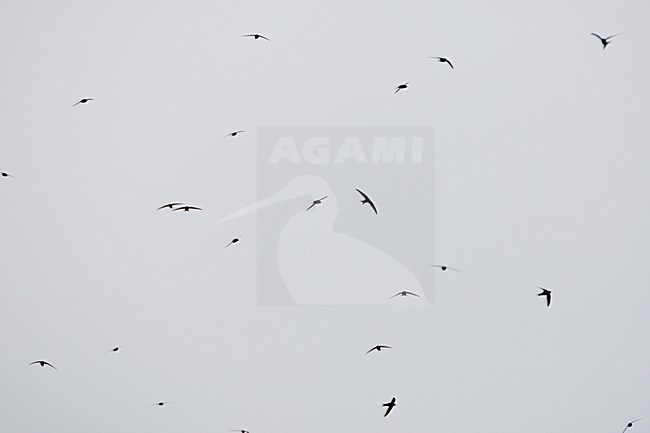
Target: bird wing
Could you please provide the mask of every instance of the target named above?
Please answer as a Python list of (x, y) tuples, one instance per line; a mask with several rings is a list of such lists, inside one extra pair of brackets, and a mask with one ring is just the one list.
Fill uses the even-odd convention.
[(598, 38), (602, 41), (605, 40), (597, 34), (596, 33), (592, 33), (590, 34)]
[(201, 210), (202, 210), (201, 208), (192, 206), (187, 206), (188, 209)]
[(378, 213), (377, 210), (376, 206), (374, 205), (373, 200), (372, 202), (369, 198), (368, 201), (369, 204), (376, 214)]
[(459, 272), (461, 272), (462, 274), (463, 271), (459, 269), (447, 266), (447, 269), (452, 270)]
[(369, 198), (365, 193), (358, 189), (356, 189), (364, 198), (364, 199), (369, 201), (370, 200)]
[(550, 292), (546, 294), (547, 303), (547, 307), (550, 306), (551, 300), (551, 294)]
[(315, 202), (311, 204), (306, 210), (307, 211), (309, 210), (317, 204)]
[(377, 346), (376, 346), (372, 348), (365, 353), (368, 354), (374, 350), (378, 349), (377, 348)]
[(28, 364), (30, 365), (37, 364), (41, 364), (40, 363), (39, 361), (35, 361), (30, 363)]
[(405, 293), (418, 297), (420, 296), (416, 294), (408, 291), (405, 291)]
[(58, 369), (55, 367), (51, 364), (49, 362), (43, 361), (44, 364), (49, 366), (55, 369)]
[(611, 35), (603, 39), (606, 41), (607, 41), (612, 38), (621, 34), (613, 34), (615, 35)]
[(327, 196), (325, 196), (319, 199), (317, 200), (321, 201), (329, 197)]
[(453, 70), (454, 68), (454, 67), (452, 63), (447, 59), (445, 59), (444, 62), (448, 63)]
[(270, 39), (262, 35), (259, 35), (259, 37), (260, 37), (269, 41), (270, 41)]
[(400, 295), (401, 295), (402, 292), (400, 292), (390, 297), (389, 299), (391, 299)]
[(79, 104), (80, 103), (82, 102), (80, 101), (76, 103), (73, 105), (73, 107)]
[(378, 346), (381, 348), (392, 348), (391, 346), (381, 345)]

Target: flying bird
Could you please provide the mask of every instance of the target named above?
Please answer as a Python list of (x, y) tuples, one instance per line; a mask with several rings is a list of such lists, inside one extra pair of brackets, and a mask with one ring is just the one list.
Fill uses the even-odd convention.
[(383, 407), (387, 407), (384, 417), (386, 417), (396, 405), (396, 399), (394, 396), (391, 401), (383, 404)]
[(464, 272), (459, 269), (447, 266), (448, 265), (427, 265), (431, 267), (436, 267), (441, 269), (442, 271), (451, 270), (459, 272)]
[(603, 46), (603, 51), (610, 42), (610, 39), (616, 36), (620, 35), (621, 34), (617, 34), (609, 36), (605, 38), (603, 38), (597, 34), (595, 33), (591, 33), (591, 34), (599, 39)]
[(633, 424), (638, 421), (642, 419), (643, 418), (638, 418), (640, 419), (637, 419), (628, 423), (622, 433), (626, 433), (624, 432), (629, 428), (633, 427)]
[(385, 348), (387, 349), (392, 348), (391, 346), (381, 345), (377, 345), (366, 352), (366, 354), (368, 354), (373, 351), (375, 351), (375, 350), (379, 352), (383, 349)]
[(29, 364), (30, 365), (36, 364), (40, 364), (41, 367), (44, 367), (46, 364), (54, 369), (58, 369), (57, 368), (53, 366), (53, 365), (46, 361), (42, 360), (36, 360), (38, 361), (34, 361)]
[(229, 247), (231, 245), (236, 243), (240, 241), (240, 239), (238, 238), (234, 238), (225, 248)]
[(541, 287), (537, 287), (543, 291), (537, 295), (540, 296), (544, 296), (546, 297), (547, 307), (550, 306), (551, 300), (551, 291)]
[(395, 94), (399, 92), (400, 90), (405, 89), (408, 87), (409, 82), (407, 82), (398, 86), (397, 87), (395, 92), (394, 92)]
[(375, 205), (374, 203), (365, 193), (358, 189), (355, 189), (365, 198), (360, 202), (363, 204), (364, 204), (368, 203), (377, 215), (377, 210)]
[(322, 200), (326, 199), (329, 196), (325, 196), (321, 198), (313, 201), (313, 203), (306, 209), (307, 211), (309, 210), (316, 205), (322, 204)]
[(109, 351), (105, 353), (118, 352), (120, 348), (125, 347), (123, 346), (117, 346), (113, 348)]
[(188, 212), (191, 210), (196, 210), (201, 211), (202, 209), (198, 207), (192, 206), (182, 206), (174, 209), (171, 211), (185, 210), (183, 211)]
[(247, 132), (244, 130), (237, 130), (239, 131), (234, 131), (224, 136), (224, 137), (233, 136), (233, 137), (239, 134), (240, 133)]
[(0, 172), (0, 175), (3, 177), (10, 177), (14, 178), (16, 177), (8, 173), (4, 172)]
[(391, 299), (398, 296), (406, 296), (411, 295), (417, 297), (419, 297), (420, 296), (416, 294), (408, 291), (402, 291), (388, 298)]
[(270, 41), (270, 39), (260, 34), (249, 34), (241, 36), (244, 37), (252, 37), (257, 40), (257, 39), (261, 38)]
[(165, 406), (163, 405), (168, 404), (171, 402), (165, 401), (161, 401), (156, 403), (155, 403), (151, 405), (150, 406), (150, 407), (155, 406)]
[(173, 209), (174, 206), (184, 205), (184, 203), (180, 203), (176, 202), (174, 203), (169, 203), (161, 206), (156, 210), (160, 210), (166, 208)]
[(447, 63), (453, 70), (454, 68), (452, 64), (447, 58), (443, 57), (428, 57), (431, 58), (438, 59), (439, 62), (446, 63)]
[(95, 99), (91, 98), (84, 98), (82, 99), (73, 105), (73, 107), (79, 104), (84, 104)]
[(245, 430), (231, 430), (231, 432), (247, 433), (251, 433), (249, 431)]

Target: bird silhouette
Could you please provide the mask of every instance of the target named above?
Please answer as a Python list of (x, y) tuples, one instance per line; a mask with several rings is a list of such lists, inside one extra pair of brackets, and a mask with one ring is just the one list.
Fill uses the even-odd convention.
[(610, 42), (610, 39), (616, 36), (620, 35), (621, 34), (616, 34), (603, 38), (597, 34), (596, 33), (592, 33), (590, 34), (598, 38), (601, 42), (603, 46), (603, 51), (606, 47)]
[(309, 210), (316, 205), (322, 204), (322, 200), (326, 199), (329, 196), (325, 196), (321, 198), (313, 201), (311, 205), (306, 209), (307, 211)]
[(260, 34), (249, 34), (241, 36), (244, 37), (252, 37), (257, 40), (257, 39), (261, 38), (270, 41), (270, 39)]
[(188, 212), (191, 210), (196, 210), (201, 211), (202, 209), (198, 207), (192, 206), (182, 206), (174, 209), (171, 211), (177, 211), (182, 210), (186, 212)]
[(79, 104), (84, 104), (95, 99), (91, 98), (84, 98), (82, 99), (73, 105), (73, 107)]
[(239, 131), (234, 131), (230, 133), (225, 135), (224, 137), (235, 136), (239, 134), (240, 133), (247, 132), (244, 130), (237, 130)]
[(393, 348), (390, 346), (382, 345), (379, 345), (375, 346), (366, 352), (366, 354), (369, 354), (371, 352), (376, 350), (376, 351), (380, 352), (382, 349), (387, 348)]
[(38, 361), (34, 361), (29, 364), (30, 365), (36, 364), (40, 364), (41, 367), (43, 367), (46, 365), (50, 366), (51, 367), (56, 370), (57, 368), (53, 366), (53, 365), (46, 361), (42, 360), (36, 360)]
[(113, 348), (107, 352), (105, 353), (109, 353), (118, 352), (120, 348), (125, 347), (123, 346), (117, 346)]
[(0, 175), (3, 177), (10, 177), (14, 178), (16, 177), (8, 173), (4, 172), (0, 172)]
[(398, 86), (397, 87), (394, 93), (396, 94), (397, 93), (401, 90), (406, 89), (408, 86), (409, 82), (407, 82)]
[(628, 423), (622, 433), (626, 433), (624, 432), (629, 428), (633, 427), (633, 424), (638, 421), (642, 419), (643, 418), (638, 418), (640, 419), (637, 419)]
[(245, 430), (231, 430), (231, 432), (247, 433), (251, 433), (249, 431)]
[(417, 297), (419, 297), (420, 296), (416, 294), (408, 291), (402, 291), (388, 298), (391, 299), (398, 296), (406, 296), (411, 295)]
[(441, 269), (442, 271), (451, 270), (459, 272), (464, 272), (459, 269), (447, 266), (448, 265), (427, 265), (431, 267), (436, 267)]
[(363, 204), (369, 204), (376, 214), (378, 213), (377, 210), (377, 209), (374, 203), (365, 193), (358, 189), (355, 189), (365, 198), (360, 202)]
[(383, 407), (387, 407), (387, 409), (384, 415), (385, 418), (392, 410), (396, 405), (396, 399), (394, 396), (391, 401), (383, 404)]
[(155, 403), (149, 406), (150, 407), (157, 406), (161, 407), (165, 405), (171, 403), (168, 401), (161, 401), (156, 403)]
[(231, 245), (236, 243), (240, 241), (240, 239), (238, 238), (234, 238), (225, 248), (229, 247)]
[(169, 203), (161, 206), (156, 210), (160, 210), (166, 208), (173, 209), (174, 206), (184, 205), (184, 203), (175, 202), (173, 203)]
[(537, 295), (540, 296), (544, 296), (546, 297), (547, 307), (549, 307), (551, 302), (551, 291), (541, 287), (537, 287), (543, 291)]
[(444, 57), (428, 57), (431, 58), (438, 59), (439, 62), (446, 63), (453, 69), (454, 69), (454, 67), (450, 61), (446, 58)]

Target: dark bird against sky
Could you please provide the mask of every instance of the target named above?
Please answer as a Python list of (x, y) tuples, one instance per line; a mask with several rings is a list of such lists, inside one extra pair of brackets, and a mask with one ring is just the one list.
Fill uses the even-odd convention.
[(393, 347), (390, 346), (382, 345), (377, 345), (375, 346), (366, 352), (366, 354), (368, 354), (373, 351), (375, 351), (375, 350), (379, 352), (383, 349), (385, 348), (389, 349)]
[(244, 37), (252, 37), (257, 40), (257, 39), (261, 38), (270, 41), (270, 39), (260, 34), (249, 34), (241, 36)]
[(58, 369), (48, 362), (43, 360), (38, 360), (30, 363), (29, 365), (39, 364), (42, 368), (43, 367), (46, 365), (47, 365), (54, 369)]
[(325, 196), (321, 198), (313, 201), (311, 205), (306, 209), (307, 211), (309, 210), (316, 205), (322, 204), (322, 200), (326, 199), (329, 196)]
[(453, 70), (454, 68), (452, 64), (447, 58), (443, 57), (428, 57), (431, 58), (438, 59), (439, 62), (446, 63), (447, 63)]
[(374, 203), (365, 193), (358, 189), (355, 189), (365, 198), (360, 202), (363, 204), (369, 204), (375, 213), (378, 214), (377, 209)]
[(387, 407), (387, 409), (384, 416), (385, 417), (389, 414), (396, 405), (396, 399), (394, 396), (391, 401), (383, 404), (383, 407)]
[(169, 203), (161, 206), (156, 210), (160, 210), (166, 208), (173, 209), (174, 206), (184, 205), (184, 203), (180, 203), (176, 202), (174, 203)]
[(546, 297), (547, 307), (549, 307), (551, 302), (551, 291), (541, 287), (537, 287), (543, 291), (537, 295), (540, 296), (544, 296)]
[(3, 177), (10, 177), (14, 178), (16, 177), (8, 173), (4, 172), (0, 172), (0, 175)]
[(231, 245), (236, 243), (240, 241), (240, 239), (238, 238), (234, 238), (225, 248), (229, 247)]
[(448, 265), (427, 265), (431, 267), (436, 267), (441, 269), (442, 271), (451, 270), (459, 272), (464, 272), (459, 269), (447, 266)]
[(420, 296), (416, 294), (408, 291), (402, 291), (388, 298), (391, 299), (398, 296), (407, 296), (409, 295), (413, 296), (418, 297)]
[(640, 419), (637, 419), (628, 423), (622, 433), (625, 433), (627, 429), (633, 427), (633, 424), (638, 421), (642, 419), (643, 418), (638, 418)]
[(397, 93), (401, 90), (406, 89), (408, 86), (409, 82), (407, 82), (398, 86), (397, 87), (394, 93), (396, 94)]
[(233, 136), (233, 137), (239, 134), (240, 133), (247, 132), (244, 130), (236, 130), (238, 131), (234, 131), (224, 136), (225, 137)]
[(84, 98), (82, 99), (73, 105), (73, 107), (79, 104), (84, 104), (95, 99), (91, 98)]
[(182, 210), (186, 212), (188, 212), (191, 210), (196, 210), (201, 211), (202, 209), (198, 207), (192, 206), (183, 206), (173, 209), (173, 211), (175, 211)]
[(621, 34), (616, 34), (603, 38), (597, 34), (596, 33), (592, 33), (590, 34), (598, 38), (601, 42), (603, 46), (603, 51), (610, 42), (611, 44), (610, 39), (612, 38)]

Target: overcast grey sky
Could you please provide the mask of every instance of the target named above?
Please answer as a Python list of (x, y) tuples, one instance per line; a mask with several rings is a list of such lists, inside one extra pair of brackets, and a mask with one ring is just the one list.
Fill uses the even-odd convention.
[[(0, 431), (14, 433), (223, 432), (239, 428), (255, 433), (412, 432), (480, 433), (621, 432), (627, 421), (642, 417), (632, 432), (650, 432), (650, 299), (649, 282), (650, 102), (650, 4), (644, 1), (354, 2), (150, 1), (5, 1), (0, 2), (0, 170), (17, 178), (0, 178)], [(262, 307), (257, 304), (255, 217), (222, 227), (215, 221), (257, 200), (258, 126), (431, 126), (435, 128), (434, 257), (422, 257), (422, 265), (436, 261), (463, 269), (464, 274), (428, 269), (435, 280), (435, 300), (431, 307)], [(203, 207), (199, 213), (154, 211), (171, 200)], [(590, 32), (606, 35), (620, 33), (604, 51)], [(537, 295), (539, 285), (554, 290), (551, 309)], [(381, 404), (395, 396), (398, 405), (386, 419)], [(52, 362), (59, 371), (27, 365), (38, 358)], [(375, 344), (390, 344), (394, 350), (364, 355)], [(447, 56), (455, 70), (426, 56)], [(240, 37), (260, 32), (272, 42)], [(395, 96), (394, 87), (406, 81), (410, 87)], [(222, 137), (238, 128), (248, 131), (236, 137)], [(167, 407), (147, 407), (157, 401), (171, 401)], [(104, 353), (116, 345), (125, 345), (118, 353)], [(223, 248), (236, 235), (243, 242)], [(96, 100), (71, 108), (80, 98)]]

